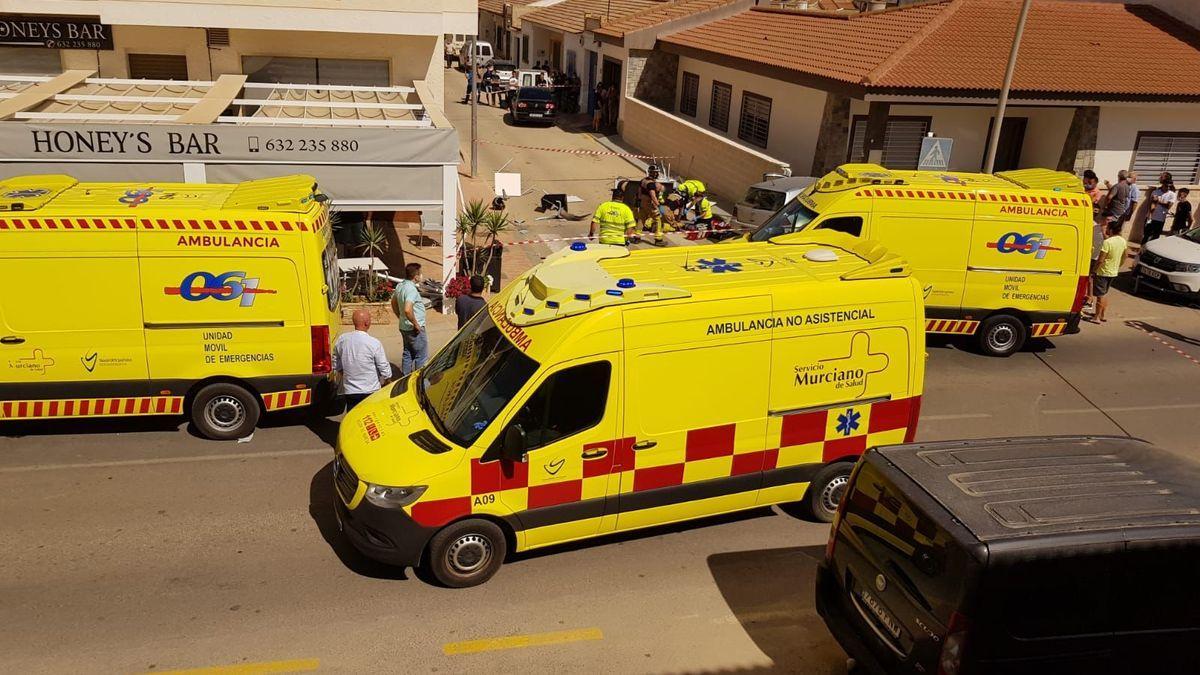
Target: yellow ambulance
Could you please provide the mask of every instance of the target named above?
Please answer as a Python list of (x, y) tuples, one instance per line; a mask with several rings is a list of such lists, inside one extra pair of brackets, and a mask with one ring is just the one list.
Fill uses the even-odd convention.
[(331, 339), (340, 322), (338, 270), (326, 199), (310, 176), (299, 175), (233, 184), (81, 183), (66, 175), (34, 175), (0, 181), (0, 421), (144, 415), (188, 415), (201, 435), (216, 439), (240, 438), (252, 432), (262, 412), (310, 406), (329, 383)]
[(906, 259), (926, 292), (927, 332), (976, 336), (982, 352), (1005, 357), (1021, 349), (1028, 339), (1077, 333), (1087, 287), (1092, 241), (1092, 206), (1078, 178), (1069, 173), (1034, 169), (988, 174), (923, 171), (895, 171), (871, 164), (847, 164), (821, 178), (747, 237), (759, 243), (794, 231), (835, 230), (875, 240)]
[(482, 583), (494, 573), (507, 553), (803, 498), (815, 516), (830, 520), (844, 489), (853, 461), (869, 446), (911, 440), (916, 428), (924, 370), (922, 296), (904, 261), (871, 242), (827, 232), (777, 238), (772, 244), (634, 251), (578, 242), (550, 257), (505, 288), (419, 372), (361, 402), (342, 421), (333, 476), (339, 521), (355, 547), (376, 560), (404, 566), (425, 565), (441, 583), (457, 587)]

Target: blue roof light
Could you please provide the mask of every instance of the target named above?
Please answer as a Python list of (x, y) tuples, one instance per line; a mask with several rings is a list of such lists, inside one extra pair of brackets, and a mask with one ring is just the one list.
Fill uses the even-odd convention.
[(557, 301), (550, 300), (546, 301), (546, 303), (547, 308), (555, 309), (559, 308), (560, 305)]
[(590, 300), (590, 295), (581, 293), (576, 293), (573, 297), (577, 300), (587, 301)]
[(617, 281), (617, 286), (620, 288), (626, 289), (635, 287), (635, 283), (633, 279), (629, 278), (623, 278)]
[(523, 309), (524, 314), (529, 315), (533, 315), (535, 311), (531, 308), (527, 307)]
[(623, 292), (621, 290), (611, 289), (606, 290), (606, 294), (612, 296), (622, 296)]
[(570, 246), (571, 251), (586, 251), (587, 247), (586, 243), (581, 241), (575, 241)]

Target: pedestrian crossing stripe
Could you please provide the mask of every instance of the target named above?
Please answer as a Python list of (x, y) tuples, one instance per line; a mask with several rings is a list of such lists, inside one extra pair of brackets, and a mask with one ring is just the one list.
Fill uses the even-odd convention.
[(132, 397), (36, 400), (12, 400), (0, 402), (0, 419), (38, 419), (72, 417), (109, 417), (120, 416), (181, 414), (183, 402), (183, 396), (152, 396), (150, 397)]

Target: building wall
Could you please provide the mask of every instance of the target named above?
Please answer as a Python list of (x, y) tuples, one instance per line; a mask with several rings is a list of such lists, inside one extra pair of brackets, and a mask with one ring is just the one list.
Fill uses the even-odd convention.
[(1155, 6), (1167, 13), (1190, 24), (1194, 27), (1200, 28), (1200, 3), (1195, 0), (1090, 0), (1101, 2), (1112, 2), (1126, 4), (1146, 4)]
[(529, 55), (528, 61), (521, 63), (522, 67), (531, 67), (539, 61), (544, 63), (550, 60), (550, 43), (552, 39), (561, 39), (561, 33), (553, 32), (539, 25), (528, 22), (523, 22), (521, 33), (524, 39), (530, 40)]
[(705, 182), (709, 190), (718, 196), (718, 204), (728, 210), (732, 209), (734, 201), (741, 198), (748, 185), (762, 181), (765, 173), (782, 173), (787, 163), (733, 142), (722, 136), (698, 125), (690, 123), (636, 99), (628, 98), (622, 102), (624, 120), (622, 136), (631, 145), (646, 154), (671, 157), (667, 168), (674, 175), (699, 178)]
[(435, 99), (426, 103), (443, 107), (443, 52), (441, 35), (424, 35), (420, 36), (330, 33), (234, 29), (230, 31), (230, 46), (207, 48), (205, 30), (198, 28), (176, 28), (129, 26), (114, 26), (114, 51), (63, 50), (64, 68), (98, 69), (99, 76), (121, 78), (129, 77), (128, 58), (129, 53), (182, 54), (187, 57), (189, 78), (197, 80), (213, 79), (222, 74), (241, 74), (243, 56), (269, 56), (385, 60), (389, 62), (389, 75), (392, 86), (409, 86), (416, 80), (426, 80)]
[[(1200, 132), (1200, 105), (1183, 105), (1156, 104), (1140, 106), (1102, 106), (1100, 111), (1095, 164), (1094, 170), (1101, 179), (1115, 180), (1117, 171), (1131, 168), (1133, 153), (1139, 131), (1173, 132), (1177, 131)], [(1143, 186), (1151, 184), (1156, 180), (1156, 176), (1141, 176), (1139, 182)]]
[[(684, 71), (697, 74), (700, 80), (699, 84), (697, 114), (695, 118), (679, 115), (683, 119), (701, 126), (736, 143), (789, 163), (796, 172), (807, 172), (812, 164), (826, 98), (826, 92), (776, 80), (686, 57), (679, 57), (675, 109), (678, 110), (678, 97), (682, 92), (682, 79)], [(767, 148), (760, 148), (738, 139), (738, 126), (743, 96), (748, 91), (773, 100)], [(728, 130), (723, 132), (708, 126), (714, 80), (732, 85)]]

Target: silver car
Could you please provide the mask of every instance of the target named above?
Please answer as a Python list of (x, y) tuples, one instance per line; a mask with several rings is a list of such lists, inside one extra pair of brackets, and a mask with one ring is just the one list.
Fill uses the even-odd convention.
[(736, 204), (735, 213), (736, 220), (742, 224), (756, 227), (764, 223), (772, 215), (796, 197), (807, 187), (816, 181), (816, 177), (779, 177), (750, 186), (744, 198)]
[(1144, 285), (1165, 291), (1200, 299), (1200, 227), (1175, 236), (1169, 236), (1157, 238), (1144, 246), (1140, 254), (1135, 274), (1135, 294)]

